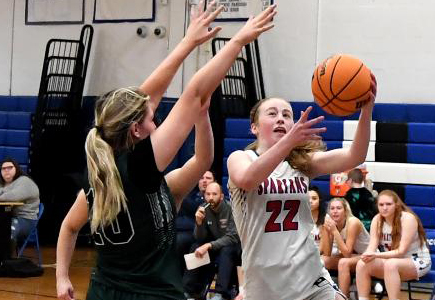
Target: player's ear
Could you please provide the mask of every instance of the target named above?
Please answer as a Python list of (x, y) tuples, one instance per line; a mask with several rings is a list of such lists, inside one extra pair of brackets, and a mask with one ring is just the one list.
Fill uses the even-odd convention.
[(256, 124), (255, 123), (251, 123), (251, 133), (255, 135), (256, 137), (258, 133), (258, 129)]
[(131, 136), (135, 138), (139, 138), (140, 136), (139, 127), (137, 122), (133, 122), (130, 126), (129, 128)]

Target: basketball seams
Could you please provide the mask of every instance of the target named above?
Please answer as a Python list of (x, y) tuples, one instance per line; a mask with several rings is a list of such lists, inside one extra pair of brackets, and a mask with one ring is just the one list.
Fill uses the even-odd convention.
[[(332, 97), (330, 100), (327, 96), (328, 100), (323, 106), (321, 106), (322, 108), (330, 104), (337, 97), (332, 90), (332, 88), (333, 76), (338, 63), (341, 59), (342, 56), (340, 56), (336, 61), (332, 71), (331, 74), (331, 76), (329, 80), (329, 86), (330, 92), (332, 96)], [(320, 87), (320, 84), (319, 85)]]
[[(319, 88), (319, 89), (323, 95), (324, 97), (325, 98), (329, 100), (329, 99), (322, 87), (320, 83), (319, 67), (318, 69), (317, 67), (316, 72), (316, 78), (317, 84)], [(328, 103), (324, 104), (324, 105), (328, 105), (326, 104)]]
[(345, 113), (349, 113), (351, 114), (355, 112), (355, 110), (351, 109), (353, 110), (351, 110), (347, 108), (343, 108), (342, 106), (338, 105), (340, 103), (331, 102), (330, 105), (340, 109), (343, 111), (347, 112)]
[(313, 94), (315, 98), (316, 98), (318, 102), (322, 102), (317, 104), (320, 105), (318, 106), (323, 107), (324, 103), (325, 103), (328, 101), (323, 99), (323, 98), (313, 91)]
[[(356, 72), (350, 79), (337, 94), (337, 95), (334, 96), (337, 97), (347, 88), (347, 87), (354, 79), (362, 69), (364, 65), (362, 62), (361, 64), (357, 71)], [(333, 76), (331, 76), (331, 86), (333, 81)]]
[(334, 75), (335, 73), (336, 68), (338, 64), (342, 57), (341, 55), (336, 61), (332, 71), (331, 76), (329, 81), (329, 85), (330, 91), (333, 97), (331, 100), (331, 101), (339, 95), (341, 91), (336, 95), (334, 93), (332, 88)]
[[(365, 91), (361, 92), (361, 88), (367, 85), (367, 75), (370, 73), (364, 64), (356, 58), (345, 54), (338, 54), (317, 66), (314, 73), (312, 83), (312, 92), (317, 104), (326, 112), (338, 116), (346, 116), (354, 113), (357, 111), (370, 100), (370, 95), (371, 87), (367, 88)], [(348, 76), (353, 71), (354, 75)], [(334, 88), (338, 91), (334, 94)], [(327, 71), (323, 71), (325, 67)]]
[(338, 97), (335, 99), (342, 101), (340, 102), (345, 102), (354, 101), (360, 98), (365, 96), (365, 95), (371, 91), (371, 87), (369, 87), (366, 91), (356, 97), (348, 99), (342, 99)]

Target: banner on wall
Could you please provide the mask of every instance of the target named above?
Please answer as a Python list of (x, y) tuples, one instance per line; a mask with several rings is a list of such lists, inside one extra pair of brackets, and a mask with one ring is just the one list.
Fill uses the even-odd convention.
[(84, 0), (26, 0), (25, 15), (25, 25), (52, 25), (75, 24), (84, 24)]
[(131, 0), (127, 1), (113, 0), (94, 0), (94, 12), (93, 23), (108, 23), (131, 22), (149, 22), (155, 20), (155, 0)]
[[(274, 0), (216, 0), (217, 6), (221, 5), (224, 6), (224, 9), (215, 21), (245, 21), (252, 15), (256, 15), (265, 9), (269, 6), (274, 3)], [(207, 0), (207, 5), (213, 1), (211, 0)]]

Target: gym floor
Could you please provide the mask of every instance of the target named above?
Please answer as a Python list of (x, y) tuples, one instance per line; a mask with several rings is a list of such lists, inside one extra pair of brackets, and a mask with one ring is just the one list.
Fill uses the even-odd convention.
[[(28, 278), (0, 278), (0, 300), (49, 300), (56, 299), (55, 264), (55, 246), (50, 247), (43, 247), (42, 251), (44, 267), (44, 275), (40, 277)], [(74, 287), (75, 291), (74, 295), (76, 300), (84, 300), (85, 298), (92, 266), (94, 265), (95, 257), (95, 253), (92, 248), (86, 247), (81, 247), (76, 249), (72, 261), (70, 271), (70, 277)], [(428, 299), (430, 294), (413, 292), (413, 299)], [(401, 299), (408, 299), (407, 291), (402, 291)], [(33, 254), (32, 248), (28, 248), (26, 253), (30, 256)], [(371, 299), (375, 299), (373, 296)], [(387, 299), (385, 296), (383, 299)]]

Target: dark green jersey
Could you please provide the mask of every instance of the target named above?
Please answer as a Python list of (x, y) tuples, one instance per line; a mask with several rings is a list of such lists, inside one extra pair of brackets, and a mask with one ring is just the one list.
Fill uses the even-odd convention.
[(371, 221), (377, 213), (376, 205), (375, 204), (375, 200), (371, 192), (365, 187), (359, 188), (352, 188), (346, 193), (345, 198), (348, 202), (350, 206), (352, 212), (354, 216), (358, 218), (363, 224), (366, 229), (370, 232)]
[[(127, 210), (119, 213), (116, 220), (109, 226), (100, 229), (94, 234), (94, 238), (97, 251), (97, 264), (93, 279), (114, 288), (131, 292), (158, 296), (162, 299), (184, 299), (183, 293), (180, 267), (175, 250), (175, 218), (176, 212), (173, 198), (164, 179), (163, 174), (157, 170), (150, 137), (135, 145), (133, 151), (126, 151), (116, 155), (115, 160), (122, 179), (125, 194), (127, 198)], [(89, 187), (85, 190), (89, 204), (93, 203), (93, 191)]]

